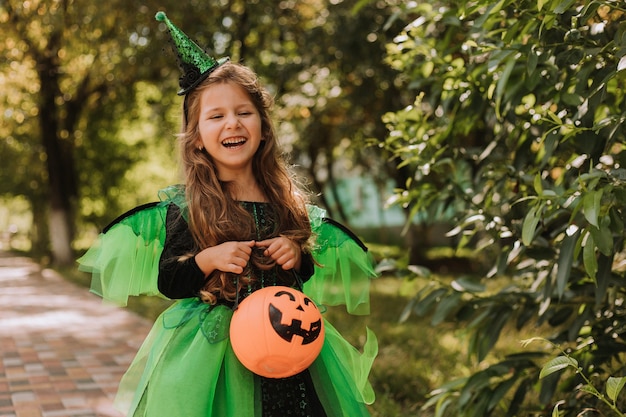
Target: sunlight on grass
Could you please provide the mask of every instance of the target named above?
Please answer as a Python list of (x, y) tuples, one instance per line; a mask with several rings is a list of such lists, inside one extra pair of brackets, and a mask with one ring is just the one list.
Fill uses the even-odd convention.
[(325, 315), (349, 342), (358, 348), (363, 347), (365, 326), (371, 328), (377, 334), (379, 345), (379, 354), (374, 364), (370, 379), (377, 395), (377, 400), (370, 408), (373, 416), (415, 416), (421, 406), (425, 401), (428, 393), (447, 380), (450, 375), (464, 375), (469, 372), (464, 360), (458, 361), (463, 355), (463, 347), (455, 336), (452, 326), (431, 327), (427, 318), (412, 317), (404, 323), (399, 322), (400, 315), (411, 297), (417, 292), (419, 281), (409, 281), (391, 277), (382, 277), (372, 281), (371, 314), (367, 316), (351, 316), (341, 307), (330, 307)]

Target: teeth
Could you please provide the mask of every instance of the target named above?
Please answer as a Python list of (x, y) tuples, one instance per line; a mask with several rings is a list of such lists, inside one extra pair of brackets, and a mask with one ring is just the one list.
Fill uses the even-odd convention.
[(242, 144), (246, 142), (246, 139), (244, 138), (230, 138), (225, 140), (221, 143), (225, 146), (234, 146)]

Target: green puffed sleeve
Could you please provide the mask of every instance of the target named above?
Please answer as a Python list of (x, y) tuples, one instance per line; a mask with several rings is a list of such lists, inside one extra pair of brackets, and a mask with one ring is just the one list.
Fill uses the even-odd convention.
[(315, 206), (309, 206), (308, 211), (312, 229), (316, 240), (311, 253), (317, 264), (313, 276), (304, 285), (304, 292), (318, 303), (332, 306), (344, 304), (348, 312), (352, 314), (369, 314), (370, 308), (370, 281), (377, 276), (374, 267), (374, 260), (364, 244), (346, 227), (326, 217), (325, 210)]
[(79, 269), (92, 274), (91, 291), (106, 300), (122, 306), (127, 305), (128, 297), (141, 295), (162, 296), (158, 289), (159, 258), (162, 252), (166, 233), (166, 217), (168, 205), (172, 202), (184, 208), (184, 190), (179, 186), (172, 186), (159, 192), (162, 201), (150, 203), (137, 207), (121, 215), (106, 227), (86, 253), (78, 259)]

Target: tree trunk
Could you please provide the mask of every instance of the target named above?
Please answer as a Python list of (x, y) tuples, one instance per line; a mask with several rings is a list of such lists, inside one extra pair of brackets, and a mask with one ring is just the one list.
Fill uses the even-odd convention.
[(73, 150), (69, 138), (69, 131), (62, 139), (60, 132), (56, 98), (60, 97), (60, 93), (56, 47), (51, 39), (45, 53), (38, 56), (38, 73), (41, 85), (40, 94), (39, 119), (42, 141), (47, 157), (47, 168), (49, 187), (49, 230), (52, 255), (52, 261), (58, 265), (68, 265), (74, 262), (71, 244), (74, 236), (73, 219), (73, 202), (76, 196), (76, 184), (72, 154)]
[(50, 240), (47, 213), (48, 202), (40, 198), (31, 198), (30, 201), (33, 218), (31, 230), (29, 236), (31, 243), (31, 253), (36, 257), (41, 260), (47, 259), (50, 254), (50, 250), (49, 246)]
[(426, 250), (430, 246), (430, 242), (428, 242), (428, 230), (427, 226), (414, 224), (412, 223), (409, 227), (406, 237), (407, 245), (409, 248), (409, 264), (414, 265), (423, 265), (427, 264)]

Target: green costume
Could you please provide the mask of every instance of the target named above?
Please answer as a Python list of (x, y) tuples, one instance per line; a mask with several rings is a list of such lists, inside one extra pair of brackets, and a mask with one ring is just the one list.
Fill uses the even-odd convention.
[[(254, 374), (245, 368), (234, 355), (229, 339), (229, 324), (234, 310), (227, 305), (219, 304), (212, 306), (202, 302), (196, 296), (178, 300), (159, 316), (120, 384), (116, 405), (129, 416), (164, 417), (194, 417), (290, 415), (317, 415), (303, 399), (302, 410), (287, 414), (279, 408), (287, 388), (291, 389), (288, 400), (297, 403), (299, 395), (312, 388), (327, 417), (343, 416), (352, 417), (369, 415), (366, 404), (373, 403), (374, 393), (367, 379), (377, 350), (376, 336), (368, 329), (366, 343), (361, 353), (347, 342), (329, 322), (325, 320), (325, 341), (319, 356), (302, 376), (280, 380), (269, 380)], [(159, 261), (163, 250), (168, 228), (168, 208), (173, 204), (185, 214), (184, 189), (175, 186), (162, 191), (160, 202), (139, 207), (120, 217), (100, 235), (97, 241), (79, 261), (81, 270), (92, 273), (92, 291), (107, 300), (125, 306), (129, 296), (144, 295), (164, 296), (158, 290)], [(375, 275), (371, 257), (361, 242), (348, 230), (325, 217), (325, 211), (310, 205), (309, 214), (312, 231), (317, 240), (311, 253), (317, 264), (311, 278), (303, 284), (303, 292), (319, 305), (345, 305), (348, 312), (355, 314), (369, 314), (369, 282)], [(280, 395), (266, 395), (273, 390)]]

